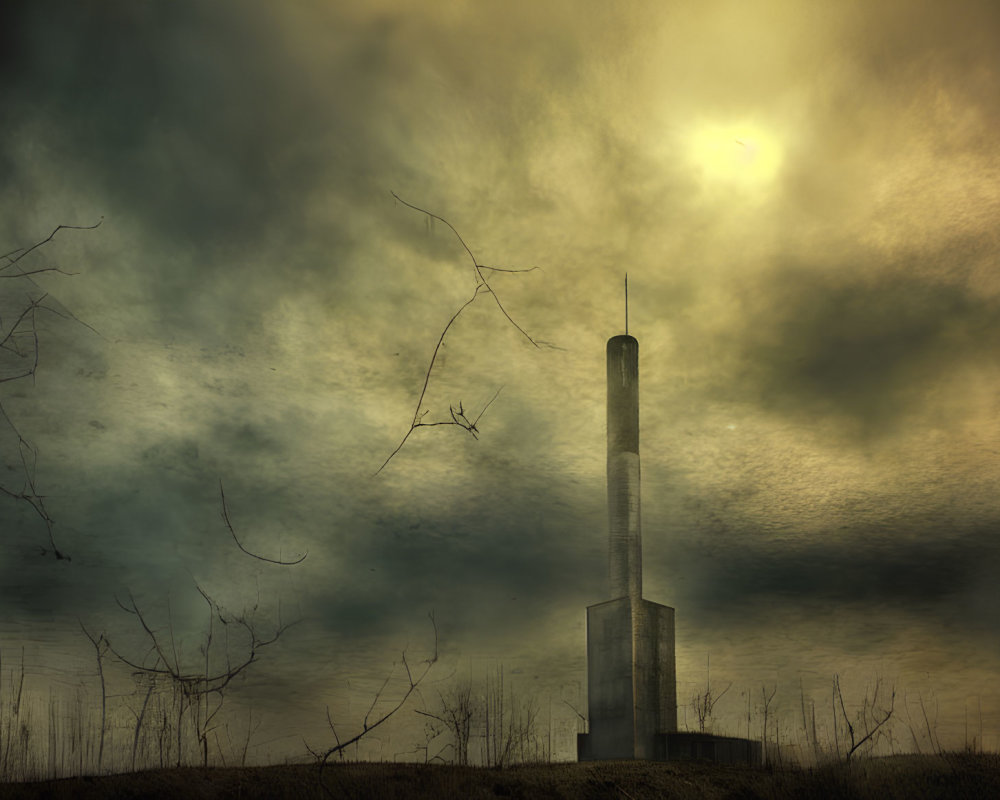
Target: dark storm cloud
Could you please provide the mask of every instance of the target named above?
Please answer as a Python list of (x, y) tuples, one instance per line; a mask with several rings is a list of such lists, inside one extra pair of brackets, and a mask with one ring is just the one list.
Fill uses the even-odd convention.
[[(224, 232), (240, 217), (253, 215), (251, 206), (263, 196), (257, 192), (234, 192), (242, 186), (263, 189), (260, 161), (240, 156), (256, 126), (235, 137), (237, 116), (227, 117), (224, 113), (246, 106), (246, 92), (235, 79), (247, 59), (237, 36), (228, 37), (224, 28), (217, 29), (215, 39), (179, 7), (112, 3), (66, 6), (41, 3), (28, 5), (22, 13), (16, 89), (5, 96), (6, 103), (30, 108), (60, 134), (65, 156), (87, 167), (117, 199), (134, 204), (169, 237), (183, 230), (186, 238), (201, 239), (216, 226)], [(222, 102), (228, 93), (231, 105)]]
[[(120, 204), (141, 214), (149, 227), (178, 246), (219, 244), (238, 247), (252, 233), (276, 224), (289, 225), (304, 199), (324, 177), (311, 160), (317, 137), (338, 120), (331, 109), (349, 81), (326, 76), (331, 96), (322, 104), (313, 84), (300, 82), (301, 91), (289, 92), (286, 84), (302, 66), (276, 21), (261, 4), (201, 3), (140, 4), (116, 2), (70, 4), (38, 2), (21, 6), (11, 25), (17, 36), (14, 63), (2, 101), (15, 120), (43, 124), (55, 141), (57, 157), (80, 166)], [(349, 123), (337, 126), (342, 149), (353, 135)], [(356, 48), (366, 49), (363, 33)]]
[(755, 544), (753, 531), (706, 536), (681, 545), (686, 572), (691, 579), (683, 603), (688, 613), (728, 619), (735, 625), (757, 615), (765, 616), (774, 605), (793, 605), (820, 614), (838, 609), (893, 609), (898, 613), (933, 616), (938, 622), (978, 626), (992, 616), (987, 608), (966, 607), (961, 595), (970, 587), (978, 586), (1000, 566), (1000, 550), (995, 527), (964, 531), (928, 526), (925, 520), (913, 520), (920, 533), (911, 534), (829, 531), (827, 541), (811, 543)]
[(25, 503), (4, 503), (0, 510), (0, 529), (22, 531), (22, 536), (4, 540), (10, 556), (0, 559), (0, 605), (8, 617), (39, 624), (63, 613), (85, 618), (100, 618), (114, 606), (114, 593), (155, 591), (152, 587), (159, 586), (165, 594), (178, 576), (176, 553), (177, 529), (186, 529), (196, 521), (186, 509), (177, 505), (167, 512), (149, 505), (153, 501), (170, 502), (152, 487), (171, 482), (158, 475), (141, 490), (137, 488), (147, 476), (136, 476), (136, 484), (119, 492), (106, 492), (94, 501), (89, 511), (102, 512), (105, 525), (99, 531), (81, 530), (88, 522), (83, 515), (60, 515), (64, 505), (47, 497), (49, 513), (56, 519), (53, 529), (57, 544), (72, 560), (53, 563), (51, 557), (39, 558), (39, 547), (47, 543), (44, 524)]
[(106, 238), (132, 231), (127, 268), (146, 308), (182, 336), (243, 333), (276, 299), (322, 281), (321, 296), (338, 298), (336, 279), (366, 225), (355, 223), (360, 210), (373, 202), (388, 206), (387, 187), (372, 182), (379, 170), (407, 174), (398, 164), (392, 97), (403, 74), (393, 39), (393, 24), (380, 18), (344, 21), (335, 7), (325, 10), (323, 23), (305, 28), (267, 3), (152, 3), (102, 2), (68, 5), (41, 1), (7, 12), (14, 50), (0, 95), (8, 125), (0, 151), (8, 174), (7, 201), (31, 207), (57, 201), (71, 186), (76, 207), (107, 216)]
[[(811, 417), (837, 415), (852, 419), (866, 437), (892, 433), (909, 412), (919, 411), (927, 404), (929, 391), (947, 384), (955, 367), (993, 362), (1000, 352), (1000, 302), (972, 291), (953, 271), (967, 272), (983, 240), (950, 242), (933, 253), (917, 252), (894, 263), (875, 264), (869, 272), (849, 263), (829, 265), (823, 268), (787, 265), (775, 270), (760, 285), (748, 289), (744, 301), (749, 313), (741, 322), (737, 346), (743, 367), (742, 391), (768, 411)], [(874, 254), (861, 254), (862, 263), (879, 258)], [(927, 278), (930, 269), (942, 278)]]
[[(542, 616), (545, 609), (578, 605), (604, 594), (603, 532), (592, 524), (596, 508), (568, 508), (553, 495), (516, 482), (498, 495), (499, 487), (474, 493), (471, 497), (455, 495), (451, 503), (408, 513), (380, 513), (363, 536), (352, 533), (337, 546), (336, 560), (353, 566), (346, 583), (333, 583), (331, 593), (318, 596), (314, 615), (341, 633), (366, 636), (411, 623), (413, 609), (435, 610), (443, 630), (477, 632), (513, 630), (522, 625), (526, 616)], [(511, 497), (516, 497), (516, 514), (509, 506)]]

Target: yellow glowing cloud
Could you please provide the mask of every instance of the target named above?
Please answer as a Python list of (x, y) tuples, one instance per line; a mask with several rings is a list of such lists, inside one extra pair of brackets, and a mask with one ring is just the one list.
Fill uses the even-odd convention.
[(706, 185), (722, 184), (731, 187), (750, 189), (767, 187), (775, 177), (781, 165), (782, 149), (777, 138), (756, 124), (703, 124), (696, 127), (688, 134), (686, 145), (687, 154), (701, 178)]

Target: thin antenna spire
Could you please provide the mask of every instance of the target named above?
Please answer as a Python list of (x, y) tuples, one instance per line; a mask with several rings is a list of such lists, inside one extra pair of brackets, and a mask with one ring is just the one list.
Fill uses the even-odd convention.
[(628, 286), (627, 271), (625, 274), (625, 334), (628, 335)]

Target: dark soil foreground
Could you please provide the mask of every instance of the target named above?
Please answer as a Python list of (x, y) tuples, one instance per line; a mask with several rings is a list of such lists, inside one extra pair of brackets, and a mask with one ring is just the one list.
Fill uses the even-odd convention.
[(549, 798), (557, 800), (682, 800), (706, 798), (722, 800), (846, 800), (856, 798), (866, 800), (941, 798), (1000, 798), (1000, 755), (957, 754), (941, 756), (900, 756), (818, 768), (773, 770), (695, 763), (606, 762), (533, 765), (500, 770), (446, 766), (381, 763), (332, 764), (323, 771), (324, 790), (316, 766), (278, 766), (258, 768), (186, 768), (97, 777), (83, 777), (32, 783), (0, 784), (0, 798), (118, 798), (149, 798), (172, 800), (179, 798), (222, 798), (296, 800), (331, 797), (358, 800), (408, 798)]

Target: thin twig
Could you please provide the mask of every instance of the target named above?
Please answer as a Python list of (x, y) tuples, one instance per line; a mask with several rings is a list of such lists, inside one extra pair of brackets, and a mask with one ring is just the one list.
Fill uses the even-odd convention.
[(219, 484), (222, 509), (222, 517), (229, 531), (240, 550), (250, 556), (264, 562), (280, 565), (294, 565), (302, 562), (307, 557), (308, 551), (295, 560), (287, 561), (273, 559), (261, 556), (246, 549), (239, 540), (231, 523), (228, 513), (221, 478)]
[(35, 243), (27, 249), (19, 248), (2, 255), (0, 258), (7, 259), (9, 263), (5, 267), (0, 267), (0, 271), (16, 263), (35, 250), (50, 242), (60, 230), (92, 230), (98, 228), (102, 223), (105, 217), (101, 216), (98, 222), (93, 225), (87, 226), (59, 225), (44, 239)]
[(422, 408), (432, 372), (445, 337), (461, 313), (484, 292), (491, 294), (504, 317), (536, 348), (555, 346), (533, 339), (508, 313), (497, 294), (485, 277), (484, 271), (511, 273), (530, 272), (540, 268), (534, 267), (519, 269), (486, 266), (479, 263), (471, 249), (453, 225), (445, 218), (405, 201), (394, 192), (390, 192), (395, 200), (407, 207), (445, 224), (453, 233), (472, 260), (476, 283), (473, 294), (451, 317), (442, 331), (432, 353), (410, 427), (397, 446), (374, 473), (373, 477), (377, 476), (401, 449), (414, 431), (420, 427), (432, 427), (444, 425), (458, 425), (478, 439), (476, 424), (499, 393), (482, 409), (474, 421), (469, 421), (460, 404), (458, 412), (451, 408), (451, 420), (424, 422), (427, 411)]
[[(408, 207), (445, 223), (453, 232), (469, 255), (472, 260), (477, 279), (477, 287), (482, 284), (492, 294), (500, 310), (512, 325), (536, 348), (541, 346), (513, 320), (503, 306), (498, 296), (486, 280), (482, 272), (486, 267), (478, 262), (471, 250), (456, 229), (446, 219), (403, 200), (396, 193), (392, 192), (394, 198)], [(501, 268), (496, 271), (508, 271)]]
[(478, 265), (480, 270), (488, 270), (496, 272), (513, 273), (524, 273), (542, 269), (536, 266), (528, 268), (504, 268), (482, 265)]
[[(4, 334), (0, 323), (0, 347), (22, 358), (31, 356), (31, 364), (18, 373), (0, 377), (0, 384), (29, 377), (34, 379), (39, 363), (39, 344), (36, 316), (39, 309), (76, 321), (100, 335), (94, 328), (78, 319), (68, 311), (62, 312), (43, 303), (49, 294), (43, 293), (37, 299), (27, 298), (27, 305)], [(17, 438), (26, 484), (19, 493), (0, 485), (0, 492), (28, 503), (44, 523), (49, 541), (49, 548), (39, 546), (42, 556), (51, 552), (57, 560), (72, 560), (55, 545), (53, 528), (54, 522), (45, 507), (44, 497), (37, 492), (34, 475), (35, 450), (21, 435), (0, 402), (0, 415)], [(23, 277), (37, 287), (30, 276), (48, 272), (73, 275), (56, 267), (47, 267), (25, 270), (14, 266), (21, 260), (53, 239), (60, 230), (92, 230), (100, 226), (103, 221), (103, 216), (97, 223), (87, 226), (59, 225), (45, 238), (26, 248), (17, 248), (0, 256), (6, 263), (0, 266), (0, 277)], [(31, 350), (25, 353), (21, 351), (19, 342), (22, 336), (30, 336)], [(30, 468), (25, 457), (25, 450), (32, 455)], [(12, 273), (2, 274), (12, 268)]]
[[(70, 276), (74, 276), (80, 274), (77, 272), (68, 272), (57, 267), (45, 267), (32, 270), (24, 270), (10, 274), (0, 274), (0, 279), (7, 278), (27, 277), (33, 275), (52, 272), (63, 275)], [(5, 266), (0, 268), (0, 272), (10, 266), (11, 262)]]
[(487, 403), (473, 422), (472, 422), (471, 426), (474, 430), (479, 420), (490, 406), (496, 400), (503, 388), (502, 385), (494, 395), (492, 399)]
[[(324, 770), (330, 757), (335, 754), (343, 758), (344, 751), (387, 721), (404, 706), (409, 698), (418, 688), (438, 659), (439, 651), (438, 631), (434, 615), (431, 611), (428, 616), (432, 624), (434, 633), (434, 645), (433, 654), (423, 662), (424, 668), (415, 678), (411, 671), (404, 650), (402, 656), (402, 661), (408, 680), (408, 687), (395, 705), (373, 722), (369, 723), (370, 716), (391, 676), (387, 677), (378, 691), (364, 719), (362, 730), (354, 736), (345, 740), (339, 739), (327, 706), (327, 720), (336, 740), (336, 744), (326, 749), (319, 761), (319, 781), (327, 795), (333, 795), (323, 779)], [(315, 756), (316, 751), (309, 749)]]

